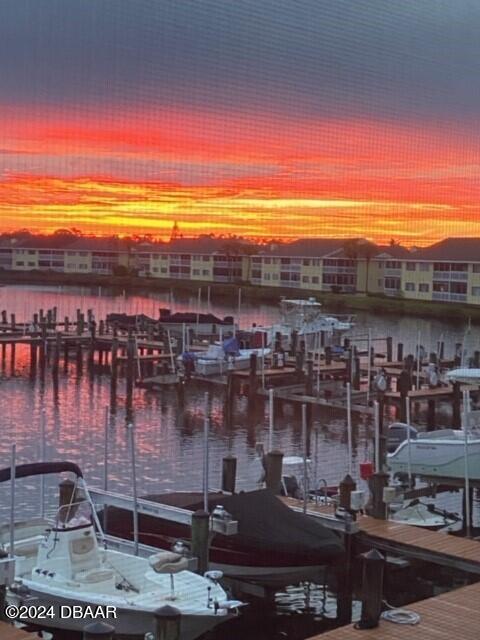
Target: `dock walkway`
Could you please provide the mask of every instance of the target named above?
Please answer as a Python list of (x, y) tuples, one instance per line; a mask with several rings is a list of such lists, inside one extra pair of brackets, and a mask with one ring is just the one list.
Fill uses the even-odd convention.
[[(440, 532), (426, 530), (411, 525), (376, 519), (369, 516), (360, 515), (354, 524), (359, 541), (367, 543), (376, 548), (383, 551), (406, 556), (466, 571), (471, 573), (480, 574), (480, 542)], [(331, 523), (333, 528), (338, 528), (338, 523), (342, 523), (341, 519), (335, 518), (332, 507), (309, 505), (307, 511), (309, 515), (319, 517), (327, 527)], [(301, 501), (290, 498), (282, 498), (288, 505), (296, 509), (302, 509)]]
[(377, 628), (368, 630), (356, 630), (353, 625), (342, 627), (336, 629), (311, 638), (309, 640), (448, 640), (459, 637), (463, 640), (479, 640), (480, 617), (478, 606), (480, 595), (480, 582), (409, 605), (406, 608), (420, 614), (420, 622), (416, 625), (397, 624), (382, 620)]

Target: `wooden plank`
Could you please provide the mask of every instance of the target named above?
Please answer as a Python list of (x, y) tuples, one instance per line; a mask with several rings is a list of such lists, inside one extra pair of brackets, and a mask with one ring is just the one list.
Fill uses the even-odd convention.
[(406, 608), (420, 614), (420, 622), (416, 625), (401, 625), (382, 620), (377, 628), (368, 630), (356, 630), (353, 625), (350, 625), (326, 632), (309, 640), (450, 640), (455, 637), (464, 640), (478, 640), (479, 636), (480, 616), (478, 610), (478, 603), (480, 596), (480, 582), (409, 605)]

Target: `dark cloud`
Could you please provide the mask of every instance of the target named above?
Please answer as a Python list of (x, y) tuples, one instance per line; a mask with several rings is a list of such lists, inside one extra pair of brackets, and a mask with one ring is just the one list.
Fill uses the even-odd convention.
[(480, 111), (480, 2), (474, 0), (58, 0), (2, 0), (0, 4), (0, 101), (59, 104), (71, 107), (105, 104), (121, 108), (129, 116), (139, 117), (153, 104), (183, 104), (204, 108), (230, 108), (281, 111), (300, 114), (357, 115), (403, 118), (445, 118), (463, 121), (477, 116)]

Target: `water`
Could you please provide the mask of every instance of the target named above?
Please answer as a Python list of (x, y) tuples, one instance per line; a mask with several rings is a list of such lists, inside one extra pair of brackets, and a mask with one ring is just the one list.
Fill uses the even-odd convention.
[[(73, 362), (65, 372), (61, 366), (58, 389), (54, 389), (49, 369), (44, 380), (29, 377), (29, 354), (26, 347), (17, 346), (15, 368), (11, 372), (9, 356), (2, 365), (0, 380), (0, 465), (9, 466), (12, 443), (16, 443), (17, 463), (39, 460), (41, 455), (41, 415), (45, 420), (46, 459), (66, 459), (78, 462), (89, 484), (102, 486), (105, 439), (105, 409), (109, 402), (109, 375), (101, 374), (90, 377), (86, 369), (79, 375)], [(188, 489), (200, 490), (202, 485), (204, 395), (207, 387), (198, 382), (187, 387), (184, 407), (179, 406), (176, 392), (167, 389), (160, 392), (134, 391), (136, 453), (139, 494)], [(169, 306), (176, 310), (206, 310), (206, 290), (199, 306), (198, 296), (182, 296), (165, 293), (139, 292), (133, 295), (107, 290), (67, 287), (23, 287), (7, 286), (0, 288), (0, 308), (16, 314), (17, 320), (30, 319), (35, 311), (58, 306), (58, 318), (75, 318), (76, 308), (92, 308), (98, 320), (109, 312), (144, 313), (156, 317), (160, 306)], [(224, 390), (215, 387), (210, 396), (210, 487), (220, 486), (222, 457), (228, 453), (238, 457), (238, 488), (253, 489), (262, 472), (255, 446), (268, 440), (267, 402), (249, 413), (246, 398), (236, 398), (233, 425), (229, 428), (223, 420)], [(447, 357), (452, 353), (454, 343), (464, 340), (465, 326), (435, 320), (365, 314), (359, 314), (353, 334), (366, 336), (370, 327), (373, 337), (393, 336), (395, 343), (404, 342), (404, 354), (414, 353), (418, 332), (427, 351), (436, 350), (437, 339), (445, 340)], [(348, 470), (345, 414), (317, 407), (313, 414), (313, 424), (318, 434), (318, 476), (335, 485)], [(296, 623), (295, 637), (306, 637), (324, 617), (321, 587), (312, 587), (307, 596), (296, 588), (279, 595), (272, 607), (276, 613), (274, 629), (261, 631), (250, 629), (248, 636), (255, 640), (284, 637), (291, 624), (278, 623), (294, 615), (305, 620)], [(122, 378), (119, 383), (118, 411), (108, 428), (109, 489), (131, 494), (131, 465), (123, 406), (124, 382)], [(276, 412), (274, 446), (289, 455), (302, 455), (302, 446), (299, 408), (286, 404)], [(354, 427), (354, 477), (358, 478), (358, 463), (372, 458), (372, 426), (366, 417), (356, 417)], [(17, 497), (21, 515), (26, 517), (38, 514), (39, 480), (35, 478), (18, 481)], [(254, 322), (267, 324), (279, 319), (276, 306), (244, 302), (241, 309), (240, 326), (247, 327)], [(237, 313), (237, 309), (212, 298), (210, 311), (221, 316)], [(10, 489), (4, 484), (0, 489), (0, 518), (6, 522)], [(46, 480), (46, 504), (56, 504), (56, 479), (52, 477)], [(474, 326), (467, 340), (470, 352), (480, 347), (480, 331)], [(459, 497), (452, 494), (445, 506), (451, 510), (459, 510)], [(438, 423), (448, 424), (449, 412), (439, 411)], [(412, 418), (421, 421), (425, 416), (414, 408)], [(229, 638), (228, 631), (219, 632), (221, 638)]]

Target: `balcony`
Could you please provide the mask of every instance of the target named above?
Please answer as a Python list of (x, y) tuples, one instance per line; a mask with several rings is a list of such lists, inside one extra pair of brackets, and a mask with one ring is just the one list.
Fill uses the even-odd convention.
[(433, 271), (433, 277), (435, 281), (435, 279), (442, 280), (447, 280), (468, 281), (468, 271), (461, 272), (463, 271)]
[(434, 291), (432, 295), (432, 299), (437, 301), (456, 302), (467, 302), (467, 294), (463, 294), (446, 292), (436, 292)]

